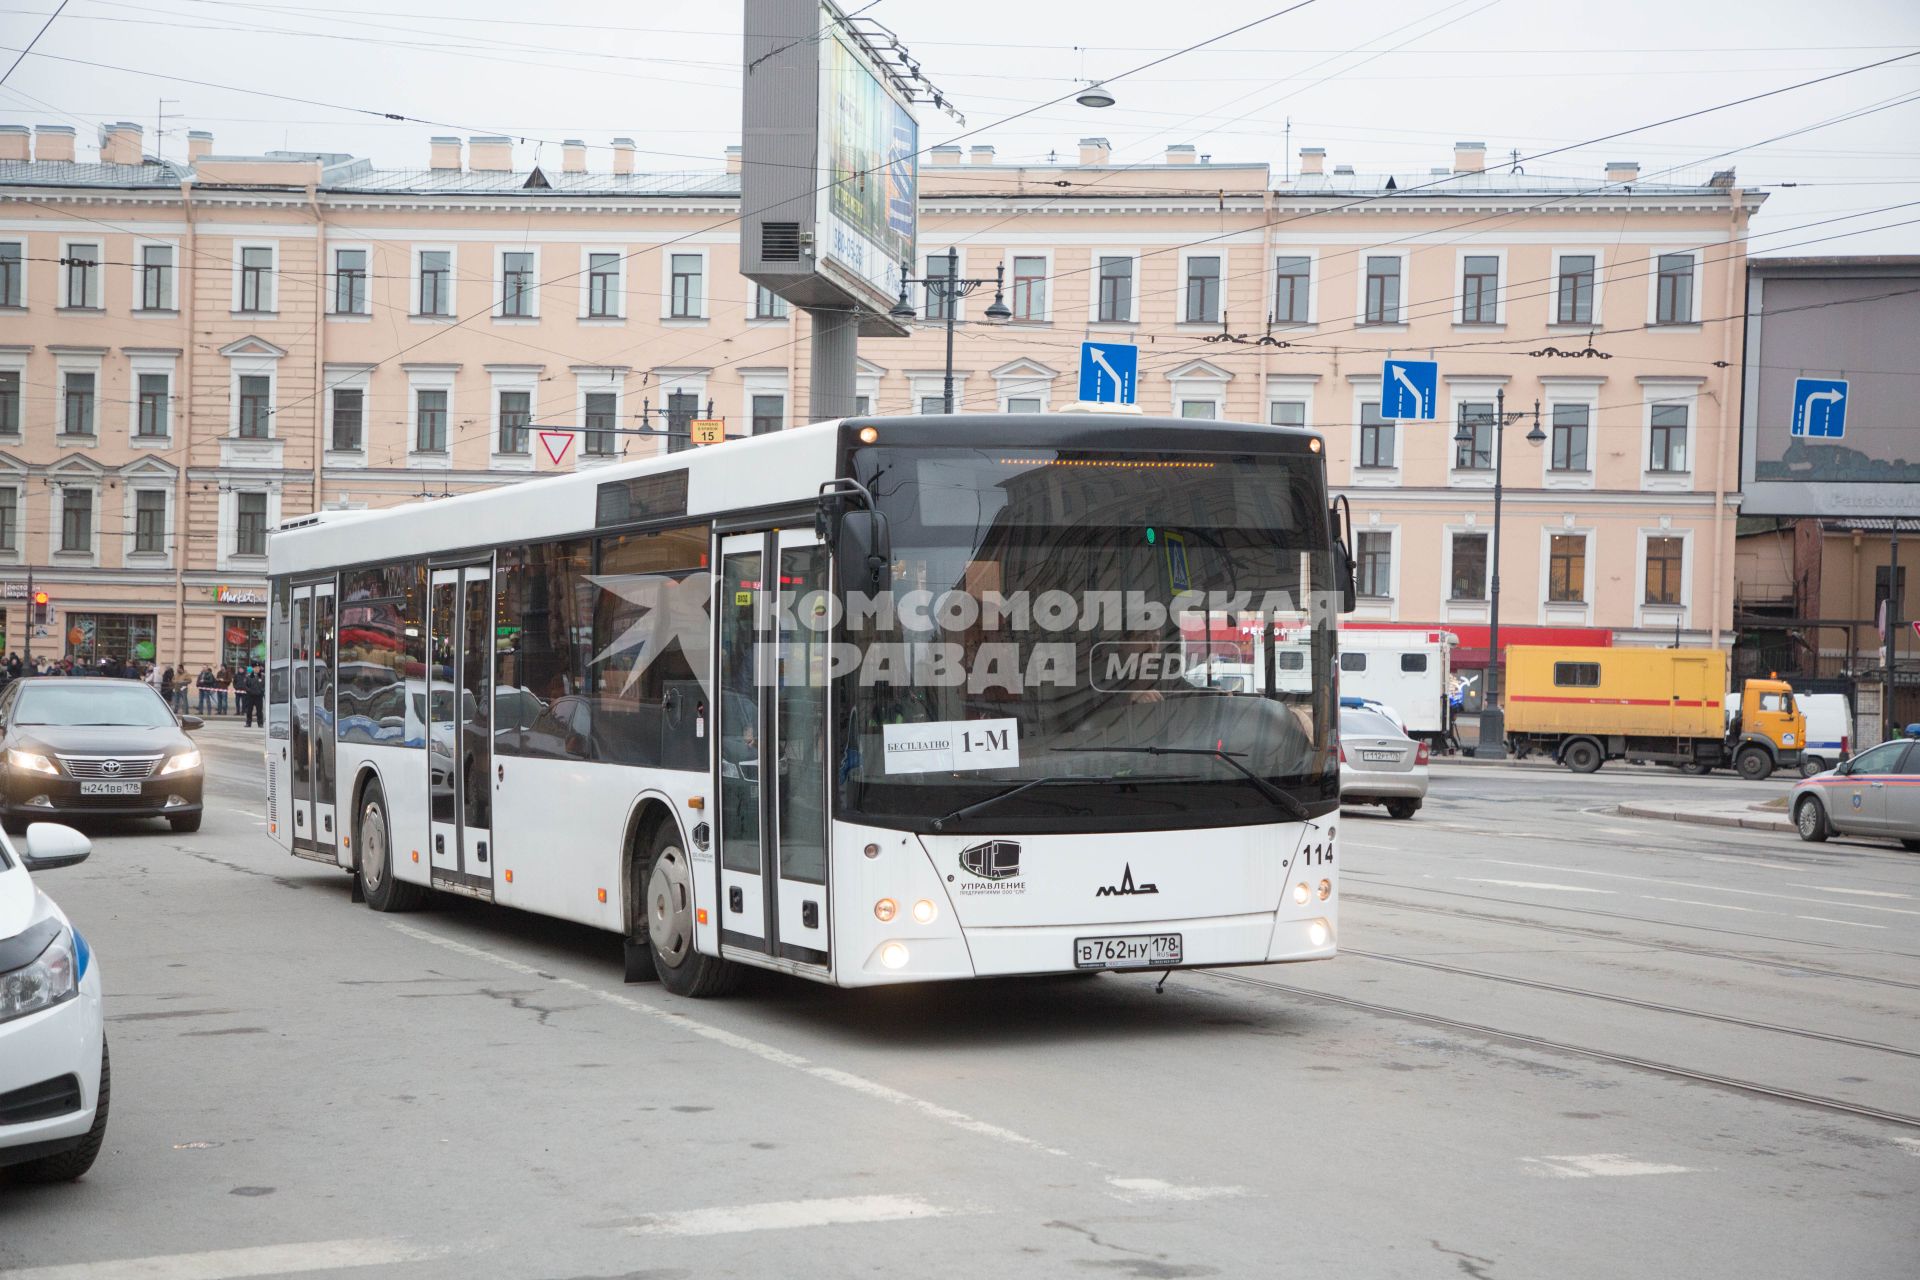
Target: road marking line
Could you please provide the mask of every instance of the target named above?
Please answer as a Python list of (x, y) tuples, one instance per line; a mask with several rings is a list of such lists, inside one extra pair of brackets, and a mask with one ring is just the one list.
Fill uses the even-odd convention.
[(1464, 878), (1466, 882), (1490, 884), (1507, 887), (1607, 895), (1611, 895), (1612, 891), (1555, 883), (1479, 878)]
[(624, 1230), (632, 1235), (709, 1236), (761, 1231), (945, 1217), (955, 1212), (910, 1196), (873, 1195), (766, 1203), (691, 1210), (655, 1215)]
[(1780, 913), (1761, 912), (1756, 909), (1735, 905), (1704, 902), (1664, 897), (1653, 895), (1642, 895), (1643, 899), (1685, 905), (1690, 905), (1714, 909), (1729, 910), (1746, 913), (1754, 913), (1775, 915)]
[(1244, 1196), (1248, 1193), (1247, 1188), (1240, 1186), (1182, 1186), (1151, 1178), (1110, 1178), (1106, 1181), (1130, 1199), (1147, 1199), (1171, 1201), (1193, 1201), (1216, 1198)]
[[(1789, 895), (1731, 888), (1726, 886), (1675, 881), (1659, 877), (1651, 877), (1587, 870), (1554, 865), (1486, 858), (1480, 860), (1497, 865), (1523, 867), (1564, 873), (1658, 884), (1671, 888), (1689, 888), (1747, 896), (1754, 896), (1805, 903), (1804, 895)], [(1920, 911), (1858, 903), (1832, 903), (1852, 909), (1870, 910), (1887, 913), (1920, 916)]]
[(299, 1273), (428, 1260), (445, 1256), (452, 1251), (445, 1247), (416, 1245), (396, 1240), (370, 1239), (346, 1239), (292, 1244), (273, 1245), (0, 1271), (5, 1280), (228, 1280), (232, 1278)]
[(1803, 884), (1797, 884), (1793, 886), (1829, 893), (1848, 895), (1912, 900), (1913, 895), (1894, 892), (1844, 888)]
[(1794, 917), (1797, 919), (1857, 927), (1884, 929), (1888, 926), (1878, 924), (1850, 921), (1804, 915)]
[(1891, 1140), (1907, 1150), (1912, 1155), (1920, 1158), (1920, 1139), (1900, 1136), (1892, 1136)]
[(1557, 1178), (1624, 1177), (1687, 1173), (1701, 1171), (1684, 1166), (1646, 1162), (1627, 1155), (1614, 1153), (1598, 1153), (1589, 1155), (1555, 1156), (1522, 1159), (1527, 1171), (1538, 1176)]
[(695, 1019), (681, 1012), (671, 1012), (632, 998), (592, 986), (396, 921), (387, 921), (389, 927), (421, 941), (585, 994), (757, 1057), (878, 1100), (905, 1107), (960, 1130), (1008, 1144), (1059, 1156), (1069, 1154), (1008, 1129), (851, 1073), (817, 1064), (802, 1056)]
[(1804, 873), (1806, 867), (1794, 864), (1786, 864), (1741, 857), (1709, 854), (1699, 855), (1704, 860), (1770, 869), (1777, 869)]

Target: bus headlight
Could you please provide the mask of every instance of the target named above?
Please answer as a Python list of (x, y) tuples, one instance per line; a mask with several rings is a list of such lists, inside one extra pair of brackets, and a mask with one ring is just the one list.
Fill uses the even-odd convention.
[(1320, 900), (1325, 901), (1330, 897), (1333, 887), (1330, 879), (1323, 879), (1319, 882), (1318, 889), (1318, 896)]
[(915, 902), (912, 908), (912, 916), (917, 923), (924, 925), (931, 923), (935, 918), (937, 913), (935, 905), (931, 900), (922, 899)]
[(898, 941), (885, 944), (882, 949), (880, 957), (882, 963), (886, 968), (896, 970), (904, 967), (908, 962), (909, 957), (907, 947)]
[(1300, 882), (1293, 888), (1293, 899), (1297, 905), (1306, 905), (1310, 900), (1311, 892), (1306, 882)]
[(874, 913), (877, 919), (884, 923), (893, 921), (897, 914), (897, 904), (892, 898), (881, 898), (874, 904)]
[(1311, 945), (1315, 947), (1321, 947), (1327, 944), (1332, 934), (1326, 920), (1316, 920), (1310, 923), (1308, 932)]

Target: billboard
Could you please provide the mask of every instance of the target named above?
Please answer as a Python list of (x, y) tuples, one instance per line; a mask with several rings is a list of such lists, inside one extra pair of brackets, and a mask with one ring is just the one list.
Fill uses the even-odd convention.
[(1842, 517), (1920, 517), (1920, 384), (1914, 375), (1913, 334), (1920, 331), (1920, 260), (1877, 258), (1750, 259), (1749, 265), (1741, 440), (1742, 513), (1752, 515)]
[(824, 5), (821, 18), (827, 35), (821, 42), (821, 166), (821, 258), (869, 286), (889, 307), (898, 295), (902, 264), (916, 261), (918, 124), (905, 104), (896, 99), (862, 50), (858, 50)]

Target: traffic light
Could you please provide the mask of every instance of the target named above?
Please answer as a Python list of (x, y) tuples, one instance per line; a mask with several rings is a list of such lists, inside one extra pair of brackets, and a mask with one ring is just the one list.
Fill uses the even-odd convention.
[(47, 623), (49, 614), (50, 596), (46, 591), (36, 591), (32, 597), (32, 622), (36, 625), (43, 625)]

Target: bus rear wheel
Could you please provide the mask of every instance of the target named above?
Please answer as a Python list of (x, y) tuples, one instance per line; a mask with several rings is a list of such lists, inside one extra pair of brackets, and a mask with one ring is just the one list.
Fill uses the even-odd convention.
[(419, 885), (399, 880), (394, 871), (389, 820), (380, 783), (370, 780), (363, 791), (355, 819), (354, 839), (356, 852), (355, 871), (363, 898), (372, 909), (382, 912), (406, 912), (419, 909), (426, 901), (428, 891)]
[[(743, 974), (738, 964), (700, 953), (694, 945), (693, 883), (691, 861), (681, 846), (677, 830), (668, 821), (656, 832), (645, 864), (639, 925), (642, 938), (629, 940), (629, 981), (654, 976), (674, 995), (695, 998), (719, 997), (736, 989)], [(645, 948), (653, 974), (637, 974), (632, 951), (637, 943)]]

